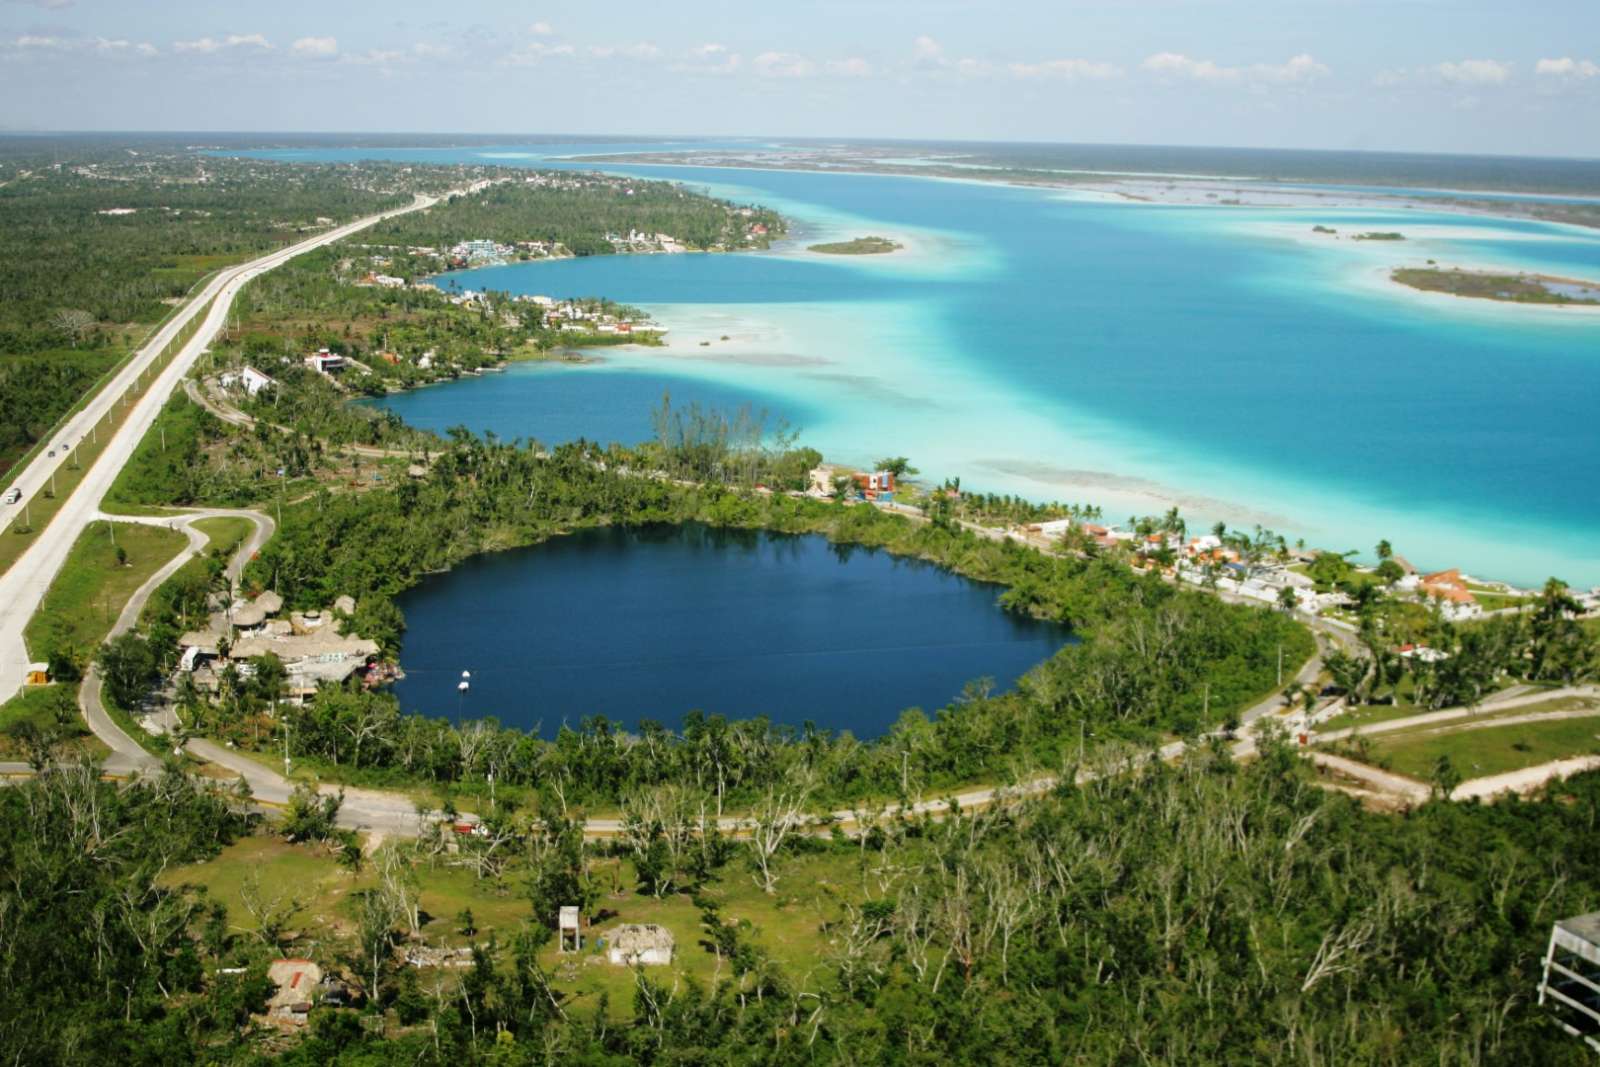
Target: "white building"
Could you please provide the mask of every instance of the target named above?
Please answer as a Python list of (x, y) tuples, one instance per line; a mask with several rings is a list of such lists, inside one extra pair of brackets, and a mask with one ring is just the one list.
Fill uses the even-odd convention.
[(237, 372), (227, 372), (218, 379), (223, 388), (243, 388), (247, 395), (254, 397), (263, 389), (278, 384), (271, 377), (248, 366)]

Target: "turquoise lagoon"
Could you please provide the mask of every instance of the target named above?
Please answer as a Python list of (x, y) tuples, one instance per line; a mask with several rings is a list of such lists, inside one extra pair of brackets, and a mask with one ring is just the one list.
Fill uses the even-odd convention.
[[(449, 420), (521, 437), (641, 438), (649, 410), (628, 413), (659, 388), (726, 406), (749, 400), (803, 427), (805, 441), (844, 463), (903, 453), (927, 474), (990, 490), (1101, 504), (1112, 519), (1179, 506), (1192, 524), (1264, 525), (1323, 548), (1370, 550), (1383, 537), (1422, 567), (1460, 566), (1479, 575), (1533, 584), (1553, 574), (1586, 586), (1600, 581), (1600, 314), (1575, 310), (1509, 306), (1415, 293), (1386, 281), (1390, 267), (1426, 263), (1531, 270), (1600, 280), (1600, 236), (1577, 228), (1397, 206), (1341, 209), (1161, 206), (982, 183), (867, 175), (606, 164), (608, 170), (673, 179), (776, 207), (797, 221), (795, 238), (769, 255), (606, 257), (488, 268), (448, 275), (446, 284), (557, 296), (600, 295), (645, 307), (671, 327), (666, 349), (607, 350), (596, 368), (530, 368), (388, 400), (406, 418), (434, 425), (430, 412), (451, 406)], [(803, 251), (813, 241), (871, 231), (902, 239), (908, 251), (884, 257), (826, 257)], [(551, 165), (542, 150), (414, 150), (403, 158)], [(1353, 242), (1349, 233), (1379, 229), (1406, 232), (1405, 242)], [(397, 157), (393, 151), (322, 151), (301, 158)], [(1316, 224), (1336, 227), (1338, 239), (1311, 234)]]

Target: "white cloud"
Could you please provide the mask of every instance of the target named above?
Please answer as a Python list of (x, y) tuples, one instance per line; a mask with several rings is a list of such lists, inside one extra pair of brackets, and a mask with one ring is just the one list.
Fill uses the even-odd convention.
[(1162, 78), (1189, 80), (1213, 84), (1290, 84), (1311, 82), (1328, 74), (1330, 69), (1309, 54), (1302, 53), (1281, 64), (1260, 63), (1241, 67), (1222, 66), (1211, 60), (1197, 60), (1180, 53), (1164, 52), (1152, 55), (1143, 61), (1141, 68)]
[(109, 39), (97, 36), (91, 46), (95, 52), (108, 55), (135, 54), (148, 57), (158, 54), (158, 50), (151, 44), (147, 42), (133, 42), (126, 39)]
[(671, 68), (674, 72), (696, 74), (728, 75), (737, 72), (742, 66), (743, 61), (740, 54), (719, 43), (709, 42), (689, 50), (687, 61), (674, 64)]
[(14, 42), (16, 48), (27, 49), (59, 50), (67, 47), (67, 42), (59, 37), (36, 34), (25, 34), (17, 37)]
[(426, 42), (418, 42), (412, 46), (412, 53), (420, 58), (441, 58), (451, 54), (451, 49), (447, 46)]
[(1467, 59), (1457, 62), (1444, 62), (1432, 67), (1431, 71), (1448, 82), (1464, 85), (1502, 85), (1511, 78), (1512, 67), (1511, 63), (1488, 59)]
[(1574, 79), (1586, 79), (1600, 77), (1600, 65), (1588, 59), (1576, 60), (1570, 57), (1540, 59), (1536, 66), (1536, 74), (1541, 76)]
[(410, 58), (409, 54), (401, 50), (388, 50), (370, 49), (365, 52), (357, 54), (346, 54), (340, 57), (343, 62), (359, 65), (387, 67), (392, 64), (403, 62)]
[(650, 42), (639, 42), (633, 44), (618, 46), (593, 46), (588, 49), (589, 54), (596, 58), (622, 58), (644, 60), (659, 58), (662, 49)]
[(563, 58), (575, 55), (575, 49), (570, 44), (548, 45), (538, 42), (530, 42), (521, 49), (507, 55), (501, 62), (515, 66), (526, 66), (535, 65), (548, 58)]
[(1258, 64), (1251, 67), (1249, 73), (1259, 79), (1270, 82), (1287, 83), (1307, 82), (1326, 76), (1330, 69), (1306, 52), (1293, 57), (1282, 65)]
[(174, 42), (173, 49), (181, 53), (209, 54), (236, 48), (251, 48), (261, 50), (269, 50), (273, 47), (262, 34), (234, 34), (218, 39), (207, 36), (195, 40)]
[(303, 37), (294, 41), (291, 47), (292, 52), (298, 56), (314, 58), (324, 58), (333, 56), (338, 53), (338, 44), (336, 38), (331, 36), (322, 37)]
[(547, 21), (540, 20), (535, 22), (529, 26), (529, 33), (539, 36), (549, 36), (554, 34), (554, 27)]
[(1059, 59), (1030, 64), (1018, 62), (1009, 64), (1008, 69), (1013, 76), (1020, 79), (1101, 80), (1119, 77), (1123, 73), (1121, 69), (1112, 64), (1080, 59)]
[(1194, 80), (1215, 82), (1236, 80), (1239, 75), (1237, 68), (1224, 68), (1209, 60), (1194, 60), (1180, 53), (1163, 52), (1148, 57), (1141, 65), (1143, 69), (1161, 76), (1189, 78)]
[(867, 61), (859, 57), (850, 57), (845, 59), (829, 61), (825, 68), (829, 74), (844, 77), (870, 77), (873, 73), (873, 68)]
[(790, 53), (769, 51), (757, 55), (752, 61), (752, 68), (760, 75), (765, 77), (786, 78), (806, 77), (816, 72), (815, 64), (804, 57)]
[(942, 67), (947, 63), (942, 45), (929, 35), (923, 35), (916, 38), (913, 45), (913, 58), (916, 65), (922, 67)]

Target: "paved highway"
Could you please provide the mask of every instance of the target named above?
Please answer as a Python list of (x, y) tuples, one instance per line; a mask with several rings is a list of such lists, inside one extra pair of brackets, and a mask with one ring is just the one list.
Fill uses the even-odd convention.
[[(120, 401), (127, 387), (152, 366), (162, 349), (214, 298), (204, 322), (155, 380), (33, 545), (0, 578), (0, 700), (7, 699), (21, 687), (29, 658), (22, 634), (83, 528), (98, 515), (100, 502), (174, 389), (225, 322), (234, 297), (249, 280), (301, 254), (339, 240), (384, 219), (430, 206), (437, 199), (419, 196), (409, 206), (358, 220), (219, 274), (134, 357), (112, 383), (68, 427), (74, 433), (91, 426)], [(15, 483), (28, 499), (41, 490), (65, 457), (59, 454), (53, 459), (40, 455)], [(21, 511), (22, 504), (6, 505), (6, 512), (13, 515)]]

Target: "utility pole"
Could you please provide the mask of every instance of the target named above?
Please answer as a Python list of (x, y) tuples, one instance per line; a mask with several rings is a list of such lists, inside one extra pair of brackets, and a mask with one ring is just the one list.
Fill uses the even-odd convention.
[(1283, 649), (1281, 641), (1278, 646), (1277, 663), (1277, 684), (1281, 687), (1283, 683)]

